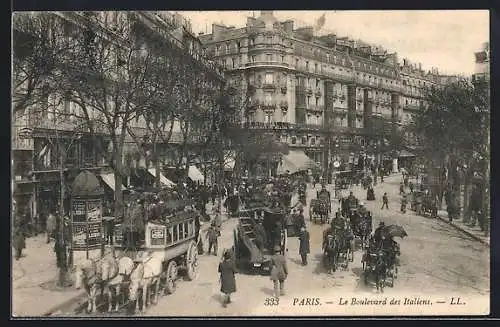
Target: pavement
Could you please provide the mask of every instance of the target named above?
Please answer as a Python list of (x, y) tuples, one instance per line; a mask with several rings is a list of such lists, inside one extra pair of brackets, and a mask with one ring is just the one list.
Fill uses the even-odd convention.
[[(490, 279), (489, 262), (489, 250), (480, 243), (440, 220), (418, 216), (409, 210), (405, 215), (400, 212), (399, 182), (402, 175), (392, 175), (375, 187), (376, 201), (366, 201), (366, 191), (361, 187), (352, 187), (353, 194), (366, 203), (367, 208), (372, 212), (375, 226), (382, 220), (387, 224), (397, 224), (404, 227), (409, 236), (399, 241), (402, 251), (398, 276), (394, 288), (386, 287), (384, 296), (391, 297), (415, 296), (426, 297), (433, 296), (447, 299), (458, 295), (475, 305), (456, 307), (441, 304), (426, 308), (420, 306), (400, 308), (396, 310), (386, 307), (368, 309), (364, 306), (347, 308), (338, 306), (339, 298), (343, 296), (370, 297), (377, 296), (375, 287), (363, 284), (362, 275), (361, 253), (358, 249), (347, 269), (328, 274), (323, 267), (321, 245), (322, 232), (328, 225), (312, 224), (307, 216), (308, 206), (304, 210), (310, 234), (310, 244), (309, 265), (301, 266), (298, 251), (299, 242), (296, 237), (289, 237), (287, 259), (290, 272), (285, 284), (286, 296), (280, 297), (278, 306), (269, 306), (269, 300), (273, 295), (273, 286), (269, 277), (241, 272), (236, 275), (236, 292), (231, 295), (232, 303), (226, 308), (222, 307), (218, 272), (217, 268), (223, 248), (230, 248), (233, 243), (233, 230), (237, 223), (236, 219), (225, 220), (219, 240), (219, 252), (217, 256), (204, 254), (200, 257), (198, 278), (191, 282), (180, 280), (175, 293), (161, 298), (158, 304), (149, 307), (143, 316), (227, 316), (254, 315), (326, 315), (333, 316), (350, 314), (371, 315), (389, 314), (483, 314), (489, 310)], [(320, 306), (299, 305), (301, 299), (318, 297)], [(389, 197), (389, 210), (381, 210), (381, 197), (385, 191)], [(307, 191), (308, 203), (315, 195), (318, 187)]]
[[(238, 219), (229, 219), (223, 211), (223, 223), (217, 256), (205, 254), (200, 256), (198, 277), (193, 281), (178, 280), (175, 293), (160, 298), (158, 303), (149, 307), (142, 316), (227, 316), (250, 315), (290, 315), (295, 314), (308, 315), (348, 315), (346, 308), (329, 306), (324, 303), (337, 303), (340, 295), (371, 296), (376, 295), (375, 288), (362, 282), (361, 252), (356, 250), (354, 262), (349, 263), (348, 269), (329, 274), (323, 268), (321, 245), (322, 232), (328, 226), (312, 223), (307, 215), (310, 209), (306, 206), (304, 211), (310, 234), (310, 244), (309, 265), (301, 266), (298, 251), (299, 241), (294, 237), (289, 237), (287, 258), (290, 273), (286, 282), (286, 296), (280, 298), (281, 304), (276, 307), (268, 307), (265, 302), (274, 295), (269, 277), (241, 272), (236, 276), (237, 292), (232, 295), (233, 302), (226, 308), (222, 307), (218, 272), (217, 268), (223, 249), (233, 246), (233, 232)], [(400, 241), (401, 251), (399, 273), (394, 288), (386, 288), (384, 296), (397, 296), (403, 295), (428, 296), (437, 293), (440, 297), (458, 295), (470, 301), (475, 300), (481, 302), (476, 307), (488, 311), (490, 287), (489, 249), (472, 236), (459, 229), (458, 223), (452, 225), (439, 219), (418, 216), (410, 210), (404, 214), (399, 211), (400, 201), (399, 191), (400, 173), (384, 178), (384, 183), (379, 182), (375, 188), (376, 201), (366, 201), (366, 191), (360, 186), (355, 186), (351, 189), (372, 213), (375, 228), (382, 219), (387, 224), (397, 224), (404, 227), (409, 236)], [(44, 291), (37, 282), (33, 282), (27, 287), (23, 285), (32, 280), (30, 274), (46, 275), (46, 281), (55, 280), (55, 255), (43, 242), (33, 243), (28, 239), (26, 257), (14, 264), (14, 311), (19, 315), (27, 314), (32, 315), (42, 314), (51, 308), (32, 310), (41, 302), (54, 304), (59, 299), (78, 295), (68, 290), (65, 296), (59, 293)], [(295, 299), (318, 296), (323, 305), (315, 308), (309, 306), (295, 307)], [(28, 265), (27, 259), (34, 255), (33, 250), (37, 245), (41, 247), (39, 256), (29, 272), (18, 268)], [(463, 309), (447, 307), (446, 311), (433, 311), (442, 314), (476, 314)], [(385, 191), (389, 197), (389, 210), (381, 209), (381, 197)], [(308, 202), (316, 196), (317, 189), (308, 188), (307, 194)], [(386, 310), (379, 313), (373, 311), (353, 312), (349, 314), (388, 314)], [(416, 314), (408, 308), (393, 314)], [(42, 264), (49, 257), (52, 264)], [(201, 230), (208, 227), (210, 223), (204, 223)], [(20, 299), (28, 300), (28, 304), (21, 303)], [(63, 315), (73, 315), (73, 312), (64, 312)], [(212, 212), (209, 204), (206, 211)], [(334, 211), (338, 204), (334, 201)]]
[(58, 307), (67, 305), (70, 301), (77, 301), (84, 295), (82, 291), (70, 287), (66, 288), (61, 288), (56, 285), (58, 274), (58, 269), (56, 265), (56, 257), (53, 250), (54, 240), (49, 244), (46, 243), (45, 235), (40, 235), (26, 239), (26, 249), (24, 249), (22, 257), (18, 260), (14, 260), (14, 251), (12, 250), (12, 313), (13, 317), (39, 316), (44, 316), (50, 312), (57, 311)]

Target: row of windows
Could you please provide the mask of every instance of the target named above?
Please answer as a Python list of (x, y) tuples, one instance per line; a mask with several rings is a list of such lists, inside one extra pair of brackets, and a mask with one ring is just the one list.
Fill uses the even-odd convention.
[(174, 244), (181, 241), (194, 236), (195, 234), (195, 224), (194, 219), (188, 222), (184, 222), (171, 226), (167, 229), (167, 233), (166, 244)]
[[(348, 63), (344, 57), (344, 56), (331, 55), (330, 53), (325, 52), (318, 48), (309, 47), (311, 48), (307, 49), (304, 47), (296, 47), (295, 50), (302, 55), (310, 53), (314, 56), (322, 56), (327, 63), (332, 64), (341, 64), (345, 66)], [(373, 63), (367, 63), (354, 60), (353, 59), (354, 67), (358, 69), (368, 70), (378, 74), (382, 74), (388, 76), (395, 77), (396, 73), (392, 70), (388, 68), (381, 67)]]

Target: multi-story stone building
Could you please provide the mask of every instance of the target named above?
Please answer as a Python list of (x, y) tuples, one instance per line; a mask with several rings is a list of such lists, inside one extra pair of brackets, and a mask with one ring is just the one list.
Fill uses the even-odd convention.
[[(79, 106), (57, 94), (50, 94), (45, 101), (16, 112), (12, 119), (13, 181), (13, 195), (18, 208), (28, 209), (34, 215), (43, 212), (54, 211), (58, 206), (61, 181), (58, 149), (62, 147), (67, 151), (63, 166), (63, 175), (67, 185), (71, 185), (73, 178), (83, 169), (89, 169), (102, 176), (103, 184), (108, 184), (111, 196), (115, 186), (113, 174), (106, 159), (108, 149), (106, 145), (102, 148), (98, 147), (85, 127), (86, 122)], [(195, 67), (200, 83), (213, 84), (214, 89), (220, 89), (225, 83), (222, 71), (211, 61), (206, 59), (200, 41), (191, 33), (189, 23), (179, 15), (149, 12), (63, 12), (50, 13), (65, 22), (69, 32), (92, 30), (99, 35), (99, 40), (112, 40), (119, 43), (114, 26), (120, 22), (127, 21), (132, 18), (141, 25), (145, 32), (155, 38), (144, 37), (143, 41), (150, 52), (154, 48), (158, 56), (174, 56), (167, 49), (195, 62), (191, 67)], [(139, 144), (148, 133), (144, 117), (138, 115), (136, 119), (132, 119), (129, 125), (129, 134), (125, 138), (125, 153)], [(110, 144), (109, 131), (103, 126), (96, 125), (96, 136), (99, 143)], [(183, 141), (178, 124), (174, 124), (170, 142), (179, 146)], [(99, 121), (99, 112), (90, 111), (90, 115)], [(26, 32), (20, 29), (15, 31), (14, 38)], [(161, 48), (158, 42), (169, 43), (168, 47)], [(156, 47), (150, 47), (153, 39)], [(168, 155), (164, 151), (160, 155)]]
[[(241, 28), (229, 27), (218, 24), (212, 24), (212, 34), (199, 36), (210, 56), (226, 69), (228, 83), (240, 89), (243, 96), (248, 98), (248, 104), (240, 114), (244, 127), (272, 133), (277, 140), (288, 144), (290, 148), (303, 151), (326, 169), (336, 159), (347, 167), (357, 161), (358, 152), (374, 153), (380, 150), (384, 139), (390, 139), (393, 129), (400, 123), (411, 120), (412, 112), (423, 105), (420, 90), (436, 82), (437, 70), (426, 73), (420, 67), (412, 66), (406, 61), (400, 68), (396, 55), (365, 43), (334, 35), (314, 36), (314, 27), (294, 28), (294, 21), (278, 21), (271, 11), (262, 11), (258, 18), (248, 18), (246, 26)], [(394, 167), (397, 171), (397, 155), (393, 155)]]

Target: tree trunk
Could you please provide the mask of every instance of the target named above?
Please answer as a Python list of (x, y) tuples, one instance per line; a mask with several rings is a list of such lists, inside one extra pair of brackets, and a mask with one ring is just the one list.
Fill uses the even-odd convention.
[(157, 135), (153, 136), (153, 160), (155, 171), (155, 187), (160, 188), (161, 186), (161, 181), (160, 176), (161, 172), (159, 154), (158, 156), (157, 149)]
[[(62, 147), (59, 149), (60, 153), (59, 171), (60, 185), (60, 194), (59, 217), (55, 218), (59, 220), (59, 226), (58, 235), (60, 247), (55, 250), (66, 254), (66, 247), (67, 245), (65, 241), (64, 217), (65, 213), (64, 210), (65, 188), (64, 169), (65, 155)], [(64, 259), (59, 268), (58, 275), (58, 286), (63, 287), (67, 287), (71, 284), (68, 277), (68, 272), (67, 259), (65, 255), (61, 255)]]
[(115, 190), (114, 194), (115, 198), (115, 218), (122, 216), (123, 212), (123, 203), (122, 180), (123, 165), (122, 158), (124, 138), (125, 136), (122, 129), (122, 134), (118, 136), (115, 136), (115, 143), (113, 148), (114, 150), (114, 154), (115, 168), (114, 172), (115, 180)]

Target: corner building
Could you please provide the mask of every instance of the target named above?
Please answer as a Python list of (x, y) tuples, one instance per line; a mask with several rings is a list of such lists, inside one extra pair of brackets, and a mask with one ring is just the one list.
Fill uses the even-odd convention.
[[(291, 150), (302, 150), (311, 158), (322, 165), (325, 172), (336, 159), (348, 170), (357, 160), (360, 153), (369, 154), (382, 163), (380, 153), (383, 140), (391, 137), (391, 131), (401, 123), (403, 108), (402, 94), (404, 90), (396, 53), (390, 54), (359, 41), (355, 41), (333, 35), (315, 36), (313, 27), (295, 28), (292, 20), (280, 22), (274, 17), (272, 11), (262, 11), (258, 18), (248, 18), (246, 26), (241, 28), (228, 27), (217, 24), (212, 24), (212, 35), (199, 35), (208, 55), (225, 68), (228, 83), (240, 90), (242, 97), (248, 100), (241, 114), (242, 127), (254, 129), (258, 132), (271, 132), (277, 140), (288, 144)], [(397, 155), (394, 155), (393, 161), (393, 169), (397, 170)]]

